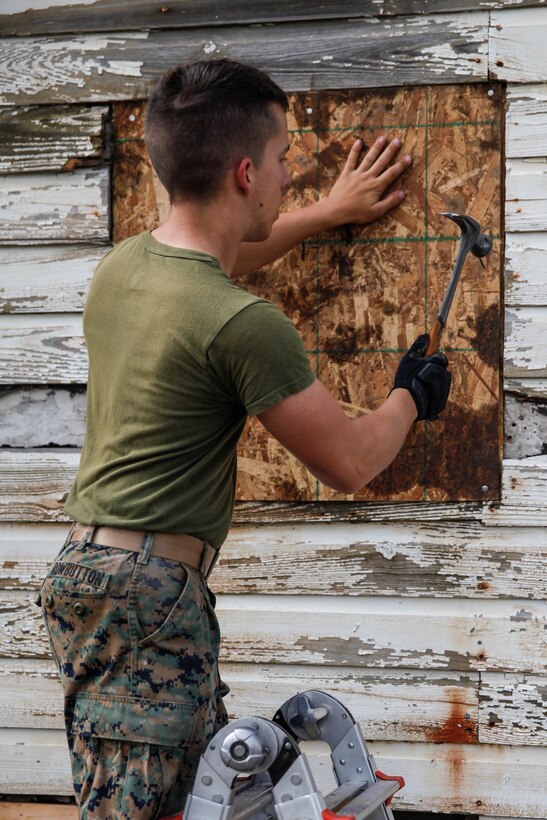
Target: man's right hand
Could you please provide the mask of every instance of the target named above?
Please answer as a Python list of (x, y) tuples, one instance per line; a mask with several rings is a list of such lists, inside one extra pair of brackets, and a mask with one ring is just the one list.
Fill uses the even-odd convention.
[(429, 356), (424, 356), (430, 340), (429, 334), (425, 333), (419, 336), (403, 357), (396, 372), (393, 389), (403, 388), (408, 390), (415, 402), (418, 414), (416, 420), (435, 420), (444, 409), (446, 405), (451, 385), (451, 374), (448, 368), (448, 361), (445, 355), (441, 353), (435, 353)]

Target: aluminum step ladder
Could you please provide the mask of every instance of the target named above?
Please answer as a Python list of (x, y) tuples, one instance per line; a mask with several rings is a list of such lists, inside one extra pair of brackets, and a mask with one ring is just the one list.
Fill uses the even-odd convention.
[[(245, 718), (234, 721), (217, 733), (202, 756), (192, 791), (188, 796), (181, 820), (319, 820), (365, 820), (394, 820), (389, 804), (394, 793), (404, 786), (403, 778), (386, 776), (378, 770), (358, 726), (349, 711), (333, 696), (318, 690), (308, 690), (287, 700), (276, 713), (271, 721), (258, 717)], [(301, 741), (318, 740), (328, 743), (337, 787), (324, 797), (318, 790), (305, 755), (298, 746)]]

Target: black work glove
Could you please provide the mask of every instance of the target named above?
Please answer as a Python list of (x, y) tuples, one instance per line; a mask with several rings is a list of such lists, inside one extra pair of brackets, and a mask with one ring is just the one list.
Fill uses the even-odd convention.
[(426, 333), (419, 336), (401, 360), (395, 376), (393, 389), (400, 388), (407, 389), (411, 394), (417, 408), (418, 413), (417, 420), (435, 420), (446, 406), (451, 384), (451, 375), (448, 369), (448, 361), (445, 355), (438, 352), (426, 357), (425, 352), (429, 343), (430, 335)]

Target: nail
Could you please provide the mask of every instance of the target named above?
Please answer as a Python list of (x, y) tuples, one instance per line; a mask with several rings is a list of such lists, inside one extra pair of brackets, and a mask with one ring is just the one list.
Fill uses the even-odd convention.
[(408, 163), (412, 162), (412, 155), (408, 154), (405, 158)]
[(405, 192), (403, 191), (399, 191), (398, 194), (399, 200), (403, 201), (402, 200), (405, 198)]
[(377, 141), (379, 145), (380, 144), (384, 144), (386, 141), (385, 135), (384, 137), (383, 135), (379, 137)]
[(401, 141), (397, 136), (395, 139), (394, 137), (393, 144), (397, 147), (401, 145)]

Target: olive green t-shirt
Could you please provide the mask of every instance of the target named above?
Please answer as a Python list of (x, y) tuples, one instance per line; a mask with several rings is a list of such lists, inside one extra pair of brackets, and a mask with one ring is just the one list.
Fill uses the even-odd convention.
[(311, 384), (315, 379), (300, 338), (291, 321), (270, 302), (247, 293), (224, 274), (215, 258), (203, 253), (162, 245), (147, 232), (120, 243), (102, 260), (94, 276), (84, 312), (84, 330), (89, 359), (86, 435), (78, 474), (66, 501), (65, 511), (77, 522), (152, 531), (181, 532), (204, 538), (217, 548), (226, 537), (232, 513), (236, 475), (236, 446), (248, 415), (257, 415)]

